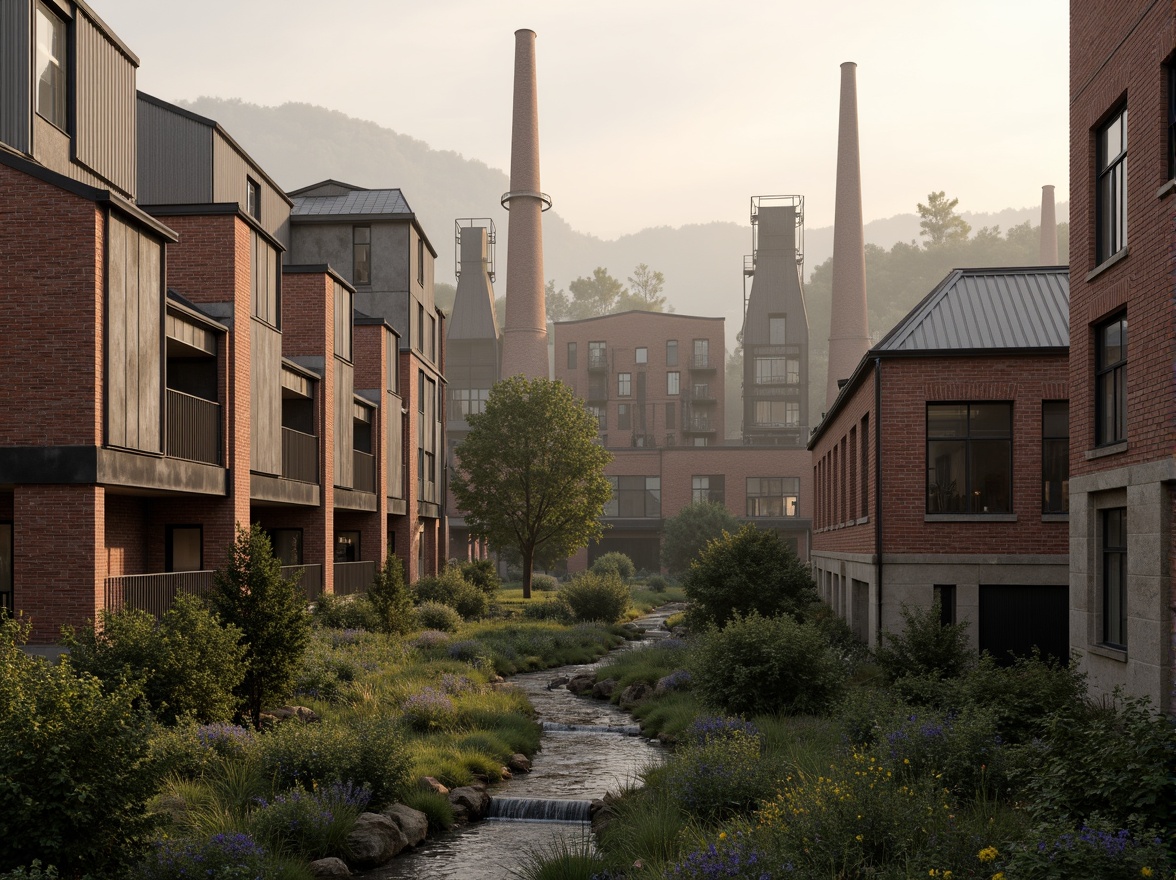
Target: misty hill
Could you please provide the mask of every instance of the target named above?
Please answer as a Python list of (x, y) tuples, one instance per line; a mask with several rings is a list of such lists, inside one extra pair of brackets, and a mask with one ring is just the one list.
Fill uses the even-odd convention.
[[(438, 253), (437, 281), (453, 283), (454, 254), (453, 232), (455, 218), (491, 217), (497, 225), (498, 296), (504, 293), (508, 213), (500, 207), (499, 196), (510, 188), (507, 173), (451, 151), (439, 151), (410, 136), (321, 107), (298, 103), (266, 108), (236, 100), (201, 98), (181, 105), (216, 120), (288, 191), (328, 177), (361, 186), (401, 188)], [(743, 256), (751, 251), (751, 225), (726, 222), (650, 228), (609, 241), (576, 230), (553, 209), (544, 218), (545, 274), (560, 287), (602, 265), (622, 282), (642, 262), (664, 273), (669, 302), (680, 314), (723, 315), (727, 320), (728, 347), (733, 347), (742, 320)], [(865, 225), (866, 242), (888, 248), (896, 242), (918, 240), (918, 215), (911, 213), (873, 221)], [(1026, 221), (1038, 222), (1039, 205), (992, 214), (961, 213), (974, 229), (998, 225), (1004, 230)], [(833, 227), (809, 228), (804, 239), (806, 275), (832, 255)], [(812, 326), (814, 338), (827, 337), (828, 327)], [(811, 199), (832, 198), (833, 193), (805, 193)], [(926, 199), (926, 193), (911, 193), (911, 204)], [(1032, 202), (1040, 194), (1027, 192), (1025, 200)], [(1066, 204), (1060, 204), (1057, 214), (1066, 217)], [(551, 193), (558, 207), (558, 191)], [(950, 180), (941, 184), (950, 192)]]

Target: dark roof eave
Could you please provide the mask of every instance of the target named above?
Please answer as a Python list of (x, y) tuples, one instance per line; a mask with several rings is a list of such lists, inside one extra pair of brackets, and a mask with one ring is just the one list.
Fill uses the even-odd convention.
[(283, 274), (325, 274), (342, 285), (351, 293), (356, 293), (354, 286), (328, 263), (320, 264), (283, 264), (282, 269)]
[(673, 312), (661, 312), (639, 309), (631, 309), (621, 312), (617, 312), (585, 318), (565, 320), (551, 322), (554, 326), (578, 324), (626, 315), (643, 314), (657, 316), (661, 318), (685, 318), (691, 320), (713, 321), (724, 322), (725, 318), (721, 316), (703, 316), (689, 315)]
[(155, 216), (236, 216), (265, 238), (268, 243), (280, 252), (286, 252), (286, 246), (261, 225), (256, 219), (241, 209), (238, 202), (225, 202), (221, 203), (142, 205), (144, 210)]
[(294, 190), (288, 191), (287, 195), (292, 198), (295, 198), (303, 195), (309, 191), (327, 185), (332, 185), (342, 187), (352, 191), (370, 191), (370, 188), (354, 185), (341, 181), (332, 178), (328, 178), (302, 187)]

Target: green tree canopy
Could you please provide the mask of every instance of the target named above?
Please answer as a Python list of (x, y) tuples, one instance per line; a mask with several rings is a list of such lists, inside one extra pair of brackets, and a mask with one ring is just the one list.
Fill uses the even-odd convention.
[(664, 312), (666, 305), (666, 296), (662, 293), (665, 283), (664, 273), (652, 270), (646, 263), (640, 263), (634, 270), (634, 275), (628, 278), (629, 292), (622, 296), (619, 310), (641, 310), (655, 312)]
[(556, 322), (569, 319), (572, 315), (572, 308), (573, 304), (571, 300), (563, 289), (557, 289), (555, 279), (551, 279), (546, 282), (545, 291), (545, 300), (546, 318), (548, 322)]
[(740, 523), (721, 503), (706, 501), (691, 504), (683, 508), (675, 515), (665, 520), (662, 542), (662, 563), (672, 572), (684, 572), (690, 569), (690, 564), (711, 541), (721, 538), (725, 532), (736, 532)]
[(944, 190), (928, 194), (928, 204), (917, 203), (917, 210), (920, 215), (921, 235), (928, 239), (927, 247), (938, 246), (950, 241), (966, 241), (972, 227), (954, 212), (959, 202), (958, 198), (948, 200)]
[(524, 598), (530, 598), (532, 571), (536, 559), (564, 558), (602, 534), (600, 516), (612, 490), (603, 470), (612, 456), (598, 444), (596, 422), (568, 387), (559, 381), (514, 376), (493, 385), (483, 413), (469, 416), (470, 432), (457, 449), (458, 465), (450, 482), (456, 501), (474, 535), (486, 538), (494, 550), (515, 549), (522, 561)]
[(618, 280), (612, 277), (604, 267), (596, 267), (591, 277), (578, 277), (569, 284), (569, 290), (572, 296), (571, 318), (578, 319), (607, 315), (614, 311), (617, 304), (628, 291)]

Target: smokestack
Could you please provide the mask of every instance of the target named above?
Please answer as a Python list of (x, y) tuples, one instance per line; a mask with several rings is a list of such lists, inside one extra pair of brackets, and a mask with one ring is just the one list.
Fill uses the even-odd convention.
[(551, 199), (541, 192), (540, 181), (535, 46), (536, 34), (527, 28), (516, 31), (512, 143), (510, 191), (502, 196), (501, 203), (509, 212), (505, 327), (503, 331), (502, 377), (523, 374), (530, 378), (549, 378), (546, 324), (541, 213), (551, 207)]
[(867, 310), (856, 87), (856, 62), (842, 63), (835, 212), (832, 291), (826, 407), (830, 407), (838, 394), (838, 380), (850, 377), (861, 358), (870, 349)]
[(1057, 265), (1059, 260), (1054, 190), (1054, 185), (1043, 185), (1042, 190), (1040, 240), (1040, 264), (1048, 266)]

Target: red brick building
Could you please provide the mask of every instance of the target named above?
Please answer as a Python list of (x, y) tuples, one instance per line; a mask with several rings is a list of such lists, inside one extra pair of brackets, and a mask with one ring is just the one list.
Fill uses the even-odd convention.
[(900, 631), (902, 606), (927, 607), (939, 596), (946, 619), (969, 622), (973, 643), (999, 657), (1037, 645), (1058, 656), (1067, 657), (1068, 398), (1067, 373), (1068, 278), (1065, 267), (1034, 269), (955, 270), (863, 358), (810, 439), (816, 495), (812, 558), (814, 577), (823, 596), (864, 641), (876, 646), (880, 631)]
[(1070, 562), (1071, 640), (1094, 692), (1106, 694), (1121, 685), (1129, 693), (1146, 695), (1169, 712), (1176, 712), (1176, 589), (1172, 576), (1176, 560), (1176, 336), (1173, 294), (1176, 282), (1176, 13), (1171, 4), (1129, 0), (1112, 5), (1074, 0), (1070, 10), (1070, 253), (1073, 287), (1070, 304), (1071, 472)]

